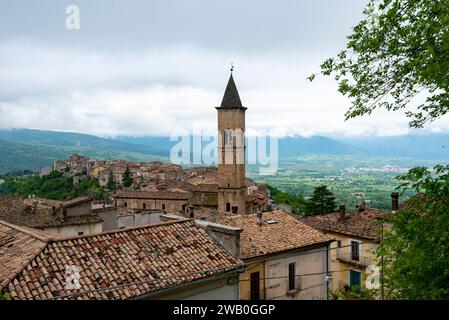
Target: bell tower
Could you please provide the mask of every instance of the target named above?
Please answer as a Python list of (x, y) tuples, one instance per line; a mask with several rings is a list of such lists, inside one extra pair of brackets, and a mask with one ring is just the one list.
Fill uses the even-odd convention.
[(216, 108), (218, 112), (218, 210), (239, 214), (246, 214), (246, 209), (245, 163), (245, 112), (247, 108), (242, 105), (232, 74), (233, 68), (231, 68), (231, 74), (220, 106)]

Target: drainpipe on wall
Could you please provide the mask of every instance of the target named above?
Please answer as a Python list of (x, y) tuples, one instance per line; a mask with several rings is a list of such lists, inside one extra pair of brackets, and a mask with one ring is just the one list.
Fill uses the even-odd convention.
[[(384, 255), (382, 251), (381, 262), (381, 299), (384, 300)], [(381, 241), (381, 245), (383, 246), (384, 228), (384, 221), (382, 221), (382, 228)], [(382, 250), (383, 252), (383, 247)]]
[(329, 248), (330, 244), (327, 244), (326, 249), (326, 300), (329, 300), (329, 283), (332, 279), (332, 277), (329, 273)]

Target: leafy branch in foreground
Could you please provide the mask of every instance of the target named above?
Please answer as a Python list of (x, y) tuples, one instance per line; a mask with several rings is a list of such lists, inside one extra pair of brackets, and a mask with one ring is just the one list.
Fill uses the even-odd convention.
[[(396, 110), (409, 108), (405, 113), (410, 119), (410, 126), (418, 128), (446, 114), (449, 110), (449, 0), (372, 0), (364, 13), (366, 18), (353, 28), (352, 33), (348, 38), (347, 48), (339, 53), (336, 57), (328, 59), (321, 65), (321, 74), (325, 76), (333, 75), (339, 85), (339, 91), (351, 99), (352, 105), (346, 113), (346, 119), (370, 114), (376, 109)], [(316, 75), (307, 78), (312, 81)]]
[(449, 166), (437, 165), (433, 171), (423, 167), (411, 169), (408, 173), (398, 178), (401, 183), (401, 191), (411, 188), (417, 192), (415, 196), (406, 201), (398, 212), (390, 214), (387, 222), (390, 227), (384, 233), (383, 241), (377, 252), (378, 257), (383, 257), (383, 276), (386, 292), (386, 297), (390, 299), (449, 299)]

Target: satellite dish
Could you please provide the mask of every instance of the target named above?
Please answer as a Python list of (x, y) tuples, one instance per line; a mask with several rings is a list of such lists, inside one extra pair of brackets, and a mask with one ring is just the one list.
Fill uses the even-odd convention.
[(365, 283), (365, 287), (368, 289), (379, 289), (380, 287), (380, 268), (375, 265), (369, 265), (366, 269), (367, 279), (366, 277)]

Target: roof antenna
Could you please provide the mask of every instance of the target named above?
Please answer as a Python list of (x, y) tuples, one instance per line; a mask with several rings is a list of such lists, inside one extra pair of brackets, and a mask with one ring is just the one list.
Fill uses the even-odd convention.
[(231, 70), (230, 68), (231, 73), (232, 73), (234, 69), (234, 65), (232, 61), (231, 63)]

